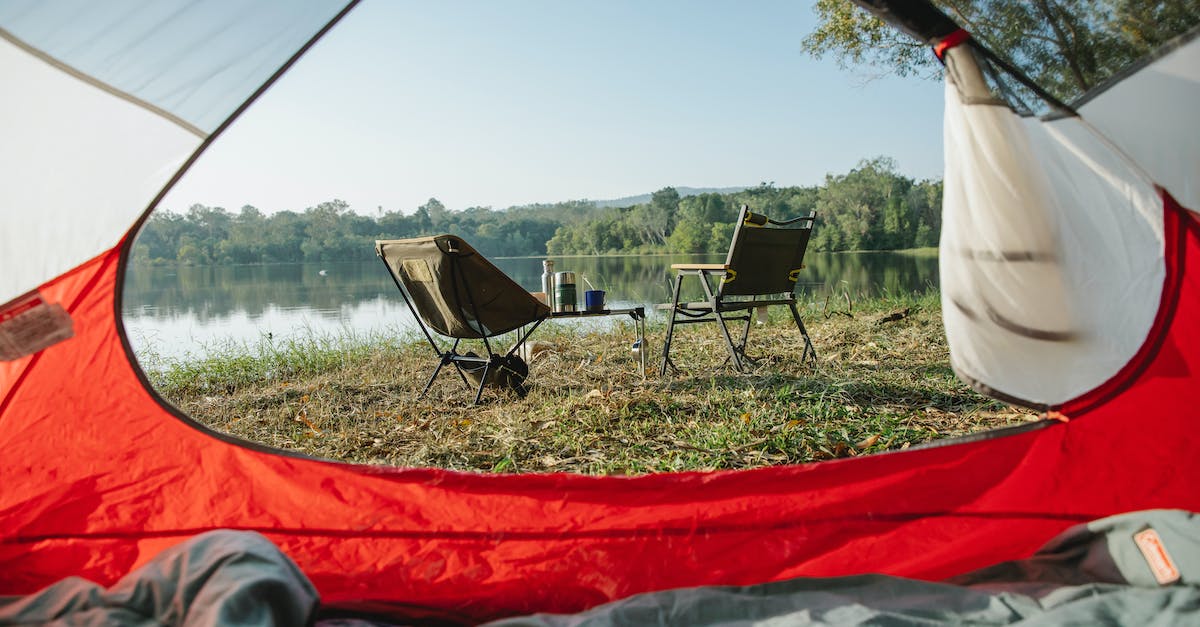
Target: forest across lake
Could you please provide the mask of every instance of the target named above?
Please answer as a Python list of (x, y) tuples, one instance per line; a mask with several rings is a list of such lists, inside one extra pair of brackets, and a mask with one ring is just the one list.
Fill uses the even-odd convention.
[(678, 254), (722, 253), (727, 250), (739, 206), (744, 204), (775, 219), (786, 219), (816, 211), (817, 218), (809, 248), (812, 252), (875, 251), (933, 247), (939, 242), (942, 182), (916, 181), (898, 173), (896, 163), (883, 157), (864, 161), (845, 175), (827, 175), (822, 185), (777, 187), (771, 181), (736, 191), (707, 191), (685, 196), (671, 186), (625, 204), (582, 200), (494, 209), (481, 206), (452, 211), (435, 198), (409, 211), (376, 209), (369, 214), (335, 199), (298, 211), (281, 211), (268, 215), (248, 204), (234, 213), (225, 208), (193, 205), (184, 214), (160, 210), (151, 215), (135, 243), (131, 256), (134, 265), (204, 265), (368, 261), (373, 259), (372, 241), (448, 233), (458, 235), (488, 257), (553, 255)]

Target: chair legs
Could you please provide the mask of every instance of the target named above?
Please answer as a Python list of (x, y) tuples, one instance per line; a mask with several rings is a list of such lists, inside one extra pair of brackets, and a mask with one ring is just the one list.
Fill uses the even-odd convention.
[(468, 389), (472, 389), (473, 386), (468, 381), (463, 371), (462, 362), (471, 360), (469, 358), (474, 357), (473, 352), (466, 355), (458, 355), (454, 348), (450, 350), (439, 354), (439, 360), (437, 365), (428, 379), (426, 384), (417, 398), (422, 398), (428, 392), (437, 376), (446, 365), (453, 364), (458, 375)]
[[(669, 354), (675, 325), (714, 321), (719, 323), (730, 354), (730, 358), (738, 372), (744, 372), (743, 359), (746, 355), (734, 345), (732, 336), (726, 323), (727, 319), (714, 309), (710, 311), (691, 313), (680, 308), (679, 301), (682, 279), (686, 274), (680, 271), (676, 276), (673, 287), (671, 316), (669, 320), (663, 350), (660, 376), (665, 376), (668, 365), (677, 372), (679, 370), (670, 359)], [(701, 283), (710, 302), (715, 302), (715, 296), (707, 279), (701, 276)], [(743, 332), (742, 349), (745, 345), (745, 337), (748, 333), (748, 328)], [(731, 319), (740, 319), (740, 317), (728, 318)]]
[(671, 315), (668, 322), (662, 355), (662, 360), (660, 368), (660, 377), (665, 376), (668, 365), (674, 370), (678, 370), (670, 359), (669, 355), (676, 318), (679, 313), (678, 305), (682, 279), (683, 275), (681, 273), (676, 276), (673, 287)]
[(437, 376), (445, 365), (452, 362), (449, 358), (450, 353), (444, 353), (442, 356), (437, 365), (428, 379), (426, 384), (421, 392), (418, 396), (418, 398), (423, 398), (426, 393), (428, 392)]
[[(815, 364), (817, 360), (817, 355), (809, 335), (797, 309), (795, 302), (787, 302), (788, 306), (794, 321), (803, 338), (804, 344), (801, 357), (801, 363), (810, 363)], [(749, 331), (755, 315), (749, 312), (745, 319), (746, 323), (743, 332), (741, 344), (735, 348), (730, 341), (729, 343), (731, 352), (740, 356), (745, 361), (755, 362), (756, 360), (748, 356), (745, 352), (747, 344)], [(739, 371), (745, 371), (737, 363)], [(722, 319), (722, 328), (725, 323)]]
[[(746, 372), (743, 363), (745, 340), (744, 338), (740, 348), (734, 344), (726, 322), (726, 318), (718, 312), (713, 315), (718, 322), (735, 368), (739, 372)], [(748, 331), (749, 319), (747, 319), (747, 328), (744, 334), (748, 336)]]
[[(528, 329), (518, 333), (517, 340), (506, 353), (492, 352), (491, 345), (484, 341), (488, 353), (486, 357), (476, 355), (473, 351), (462, 354), (457, 352), (461, 340), (457, 339), (449, 349), (441, 352), (434, 343), (438, 363), (417, 398), (423, 398), (428, 392), (439, 373), (448, 365), (452, 365), (466, 388), (475, 392), (473, 404), (477, 405), (481, 401), (484, 388), (491, 382), (507, 386), (523, 398), (529, 392), (524, 383), (529, 373), (528, 366), (516, 353), (520, 346), (540, 324), (542, 320), (538, 320)], [(468, 372), (473, 380), (478, 373), (478, 385), (467, 379)]]
[(665, 376), (668, 366), (675, 372), (679, 370), (671, 359), (669, 355), (673, 337), (674, 327), (678, 324), (689, 324), (707, 322), (716, 322), (719, 326), (729, 352), (729, 356), (726, 361), (731, 361), (738, 372), (745, 372), (744, 361), (751, 361), (744, 351), (748, 334), (748, 327), (744, 330), (741, 345), (735, 345), (734, 341), (727, 324), (728, 320), (739, 320), (746, 319), (749, 325), (749, 317), (736, 316), (727, 318), (719, 313), (709, 312), (699, 312), (694, 314), (674, 308), (668, 321), (668, 326), (662, 354), (662, 360), (660, 368), (660, 376)]
[(489, 372), (492, 368), (492, 364), (489, 362), (486, 366), (485, 364), (476, 394), (474, 398), (473, 405), (478, 405), (482, 396), (484, 388), (487, 384)]
[[(690, 314), (676, 307), (671, 310), (664, 344), (660, 369), (660, 376), (665, 376), (669, 366), (675, 373), (679, 370), (669, 356), (675, 325), (705, 322), (717, 322), (730, 355), (725, 361), (731, 361), (738, 372), (745, 373), (747, 364), (754, 364), (757, 360), (746, 354), (749, 333), (754, 319), (753, 311), (743, 316), (726, 316), (719, 312), (706, 311)], [(794, 321), (803, 338), (804, 343), (801, 359), (802, 363), (816, 363), (817, 355), (810, 337), (794, 302), (788, 302), (788, 306)], [(734, 320), (745, 321), (740, 338), (740, 343), (736, 344), (727, 323)]]
[(801, 358), (802, 363), (807, 360), (814, 364), (817, 362), (817, 355), (808, 333), (804, 325), (794, 302), (788, 304), (793, 318), (804, 340), (804, 347)]
[(474, 404), (478, 404), (481, 399), (484, 387), (490, 382), (494, 382), (498, 385), (505, 386), (514, 391), (520, 398), (524, 398), (528, 393), (528, 389), (524, 384), (529, 372), (528, 367), (518, 355), (511, 352), (505, 355), (492, 354), (484, 366)]

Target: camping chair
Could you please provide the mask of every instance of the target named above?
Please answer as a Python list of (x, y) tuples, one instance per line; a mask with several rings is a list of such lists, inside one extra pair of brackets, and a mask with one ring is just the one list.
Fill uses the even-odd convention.
[[(438, 358), (438, 363), (418, 398), (426, 394), (443, 368), (452, 364), (468, 389), (474, 388), (466, 377), (479, 378), (474, 404), (479, 403), (485, 385), (490, 383), (510, 387), (522, 397), (528, 391), (523, 384), (529, 369), (517, 352), (524, 341), (550, 314), (550, 309), (491, 263), (462, 239), (451, 234), (409, 239), (376, 241), (376, 249)], [(519, 329), (516, 341), (506, 352), (498, 352), (489, 339)], [(486, 354), (459, 353), (462, 340), (481, 340)], [(430, 331), (454, 340), (448, 348), (438, 343)]]
[[(801, 361), (816, 360), (816, 352), (796, 307), (794, 289), (815, 220), (815, 212), (792, 220), (778, 221), (750, 212), (748, 206), (742, 205), (725, 264), (674, 264), (670, 267), (676, 271), (672, 304), (664, 307), (671, 311), (664, 345), (660, 375), (665, 375), (668, 367), (679, 370), (669, 357), (675, 324), (717, 322), (726, 342), (734, 367), (740, 372), (745, 372), (744, 363), (756, 361), (746, 354), (745, 349), (754, 311), (776, 305), (787, 305), (805, 341)], [(681, 284), (685, 276), (697, 276), (702, 284), (706, 301), (680, 303)], [(735, 344), (727, 323), (734, 320), (745, 321), (740, 343)], [(711, 280), (714, 276), (721, 279), (714, 292)]]

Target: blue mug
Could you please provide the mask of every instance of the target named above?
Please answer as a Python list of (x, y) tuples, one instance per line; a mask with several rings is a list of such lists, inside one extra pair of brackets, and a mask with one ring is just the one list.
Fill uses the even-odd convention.
[(585, 308), (588, 311), (603, 311), (605, 308), (605, 291), (601, 290), (588, 290), (584, 292)]

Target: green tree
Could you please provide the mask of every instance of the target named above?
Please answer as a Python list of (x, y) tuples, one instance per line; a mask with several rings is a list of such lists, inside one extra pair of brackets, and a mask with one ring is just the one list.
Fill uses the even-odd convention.
[(417, 210), (422, 211), (428, 216), (430, 228), (434, 230), (445, 230), (447, 219), (448, 210), (446, 209), (445, 205), (435, 198), (431, 198)]
[(137, 241), (138, 248), (144, 249), (146, 253), (135, 256), (154, 262), (169, 261), (176, 260), (181, 238), (185, 230), (185, 218), (181, 215), (166, 211), (156, 211), (148, 219), (138, 236)]
[(398, 211), (390, 211), (382, 215), (378, 220), (378, 224), (380, 239), (397, 239), (409, 237), (416, 235), (417, 231), (415, 223), (413, 219)]
[(910, 191), (908, 201), (916, 217), (916, 225), (914, 230), (912, 247), (934, 247), (938, 245), (941, 228), (942, 181), (927, 181), (918, 182)]
[(211, 260), (204, 251), (195, 241), (191, 236), (183, 236), (180, 240), (180, 245), (176, 254), (176, 259), (180, 264), (187, 265), (206, 265), (211, 263)]
[(372, 220), (349, 212), (349, 206), (343, 200), (335, 200), (322, 203), (305, 211), (304, 216), (307, 223), (305, 227), (305, 239), (301, 246), (305, 261), (334, 261), (366, 258), (369, 251), (369, 236), (378, 228), (372, 221), (368, 228), (363, 228), (364, 220)]
[[(934, 4), (997, 54), (1010, 61), (1057, 98), (1067, 103), (1178, 35), (1192, 29), (1200, 20), (1200, 3), (1195, 0), (934, 0)], [(816, 58), (832, 53), (841, 67), (866, 66), (900, 75), (938, 76), (941, 68), (926, 46), (884, 23), (847, 0), (818, 0), (815, 8), (819, 23), (802, 41), (803, 49)]]
[(571, 254), (575, 251), (574, 234), (574, 229), (569, 226), (561, 226), (556, 229), (554, 234), (546, 243), (547, 254), (552, 256), (559, 255)]
[[(184, 231), (195, 249), (187, 251), (187, 263), (198, 264), (210, 264), (220, 261), (219, 243), (226, 239), (232, 225), (232, 217), (225, 209), (218, 207), (214, 208), (194, 203), (188, 210), (184, 218)], [(180, 243), (181, 250), (185, 243), (181, 236)]]
[(222, 262), (243, 264), (259, 262), (263, 261), (263, 236), (266, 230), (267, 219), (260, 210), (247, 204), (233, 219), (227, 238), (218, 243), (219, 257)]
[(294, 262), (303, 260), (302, 246), (305, 238), (305, 221), (302, 215), (292, 211), (280, 211), (270, 216), (266, 223), (264, 232), (261, 237), (260, 246), (262, 250), (262, 261), (267, 262)]
[(676, 227), (668, 238), (668, 247), (671, 252), (682, 253), (700, 253), (709, 252), (710, 248), (713, 223), (700, 221), (683, 220)]
[(727, 222), (718, 222), (711, 225), (709, 236), (708, 252), (724, 252), (729, 249), (733, 234), (736, 226), (732, 220)]
[(676, 189), (672, 187), (665, 187), (653, 193), (650, 202), (636, 206), (630, 217), (642, 236), (642, 241), (647, 244), (654, 245), (666, 244), (669, 235), (675, 223), (675, 214), (679, 207), (680, 197)]
[(890, 159), (879, 157), (861, 162), (857, 168), (844, 175), (827, 175), (824, 187), (820, 190), (817, 207), (822, 224), (814, 231), (837, 231), (820, 236), (814, 243), (817, 250), (885, 250), (911, 247), (917, 221), (907, 200), (908, 191), (913, 185), (912, 181), (896, 173), (896, 163)]
[(433, 233), (433, 224), (427, 207), (421, 206), (412, 214), (412, 222), (415, 227), (415, 235), (428, 235)]
[(728, 239), (720, 243), (714, 242), (713, 233), (714, 223), (732, 223), (736, 218), (737, 214), (729, 200), (719, 194), (707, 193), (683, 199), (678, 204), (677, 223), (668, 240), (668, 247), (672, 252), (685, 253), (695, 253), (716, 252), (728, 248)]

